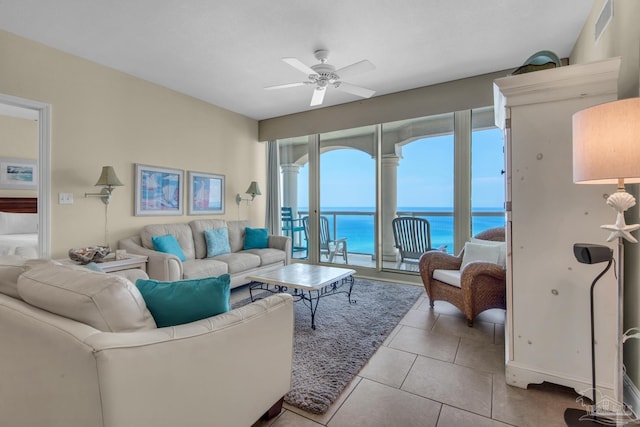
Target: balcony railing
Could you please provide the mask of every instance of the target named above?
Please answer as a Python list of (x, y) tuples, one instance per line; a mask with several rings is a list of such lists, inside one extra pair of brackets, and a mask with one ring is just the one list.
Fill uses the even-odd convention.
[[(375, 211), (333, 210), (322, 210), (321, 215), (327, 217), (332, 231), (332, 237), (347, 238), (349, 253), (374, 255), (375, 249)], [(453, 251), (453, 211), (398, 211), (397, 216), (408, 216), (424, 218), (430, 222), (431, 228), (432, 246), (437, 247), (446, 244), (449, 251)], [(504, 226), (504, 212), (497, 210), (472, 211), (472, 233), (476, 234), (481, 231), (498, 226)], [(303, 217), (309, 214), (307, 210), (298, 210), (298, 216)], [(295, 242), (298, 244), (303, 242)]]

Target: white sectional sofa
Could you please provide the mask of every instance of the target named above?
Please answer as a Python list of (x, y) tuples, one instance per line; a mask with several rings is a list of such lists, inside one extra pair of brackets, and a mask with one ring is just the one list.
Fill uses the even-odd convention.
[[(179, 223), (146, 225), (139, 234), (119, 241), (118, 248), (128, 250), (126, 252), (148, 256), (147, 272), (151, 278), (164, 281), (215, 276), (227, 273), (231, 276), (231, 288), (248, 283), (247, 276), (271, 270), (289, 264), (291, 251), (291, 238), (284, 236), (269, 235), (268, 240), (268, 248), (243, 250), (245, 233), (245, 228), (250, 226), (248, 221), (227, 221), (219, 219), (200, 219), (185, 223)], [(207, 258), (206, 230), (226, 227), (228, 230), (230, 253)], [(152, 236), (161, 236), (172, 234), (177, 240), (186, 259), (183, 263), (176, 255), (155, 251), (152, 241)]]
[[(282, 397), (290, 390), (293, 343), (293, 301), (289, 295), (279, 294), (206, 319), (171, 327), (157, 328), (136, 287), (126, 278), (42, 260), (26, 261), (17, 257), (0, 257), (0, 425), (16, 427), (148, 427), (203, 426), (248, 427), (269, 411), (278, 413)], [(146, 275), (140, 270), (129, 270), (126, 274)]]

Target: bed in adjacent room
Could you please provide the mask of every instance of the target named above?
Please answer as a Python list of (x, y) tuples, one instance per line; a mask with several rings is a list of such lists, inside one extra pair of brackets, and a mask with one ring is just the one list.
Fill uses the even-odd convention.
[(30, 258), (37, 258), (38, 254), (38, 227), (37, 198), (24, 198), (0, 197), (0, 256), (5, 255), (18, 255)]

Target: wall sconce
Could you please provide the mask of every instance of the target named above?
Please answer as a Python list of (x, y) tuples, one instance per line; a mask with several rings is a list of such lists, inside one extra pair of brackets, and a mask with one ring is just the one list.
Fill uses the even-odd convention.
[(110, 201), (112, 192), (117, 186), (124, 186), (118, 178), (113, 167), (111, 166), (103, 166), (101, 174), (95, 186), (103, 186), (103, 187), (100, 193), (85, 193), (85, 197), (100, 197), (102, 201), (105, 205), (108, 205)]
[(251, 195), (251, 198), (242, 198), (239, 192), (236, 197), (236, 202), (238, 206), (241, 204), (241, 201), (247, 201), (247, 203), (254, 200), (256, 195), (261, 195), (261, 191), (260, 190), (257, 182), (256, 181), (252, 181), (249, 187), (246, 191), (245, 193)]

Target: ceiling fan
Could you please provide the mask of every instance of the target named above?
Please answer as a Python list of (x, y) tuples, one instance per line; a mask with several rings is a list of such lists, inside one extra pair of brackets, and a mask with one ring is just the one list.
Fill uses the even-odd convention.
[(343, 77), (372, 70), (376, 67), (367, 60), (363, 60), (336, 70), (335, 66), (331, 65), (327, 61), (329, 54), (329, 50), (317, 50), (313, 53), (320, 63), (309, 67), (296, 58), (281, 58), (284, 62), (307, 75), (307, 81), (264, 87), (268, 90), (287, 88), (308, 85), (315, 85), (311, 101), (310, 106), (316, 106), (322, 104), (328, 85), (344, 91), (365, 98), (369, 98), (375, 94), (375, 91), (348, 83), (341, 80)]

